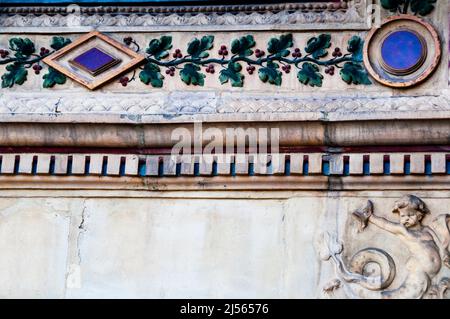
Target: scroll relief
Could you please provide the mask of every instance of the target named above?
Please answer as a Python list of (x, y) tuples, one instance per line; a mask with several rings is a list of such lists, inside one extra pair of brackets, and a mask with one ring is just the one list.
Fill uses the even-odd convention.
[[(369, 200), (364, 208), (356, 210), (352, 214), (360, 223), (359, 232), (363, 231), (368, 227), (375, 227), (382, 231), (390, 233), (399, 238), (408, 250), (408, 257), (405, 263), (395, 264), (394, 260), (388, 252), (380, 248), (370, 247), (357, 251), (348, 261), (344, 261), (343, 252), (346, 245), (339, 240), (336, 235), (328, 233), (322, 234), (320, 242), (320, 256), (323, 261), (330, 260), (334, 261), (337, 278), (329, 282), (324, 288), (326, 294), (342, 288), (346, 296), (350, 298), (395, 299), (429, 298), (438, 299), (448, 298), (448, 291), (450, 287), (450, 278), (443, 275), (450, 267), (450, 215), (445, 214), (439, 215), (425, 225), (425, 221), (430, 212), (427, 206), (419, 197), (412, 195), (407, 195), (396, 202), (391, 213), (398, 214), (399, 222), (393, 222), (375, 214), (373, 203)], [(400, 277), (399, 272), (403, 272), (405, 274)]]

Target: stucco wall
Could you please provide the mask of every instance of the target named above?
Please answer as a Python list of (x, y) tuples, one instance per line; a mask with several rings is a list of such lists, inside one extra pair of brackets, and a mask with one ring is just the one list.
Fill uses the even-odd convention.
[[(362, 233), (357, 232), (357, 224), (350, 213), (372, 198), (376, 213), (395, 221), (399, 218), (391, 212), (393, 204), (404, 192), (375, 192), (341, 193), (291, 192), (187, 193), (184, 199), (179, 192), (165, 193), (161, 196), (140, 192), (123, 199), (119, 193), (92, 194), (84, 198), (75, 193), (33, 191), (25, 197), (18, 192), (10, 191), (1, 197), (0, 228), (0, 298), (24, 297), (39, 298), (47, 297), (64, 298), (105, 297), (172, 298), (303, 298), (331, 297), (322, 291), (324, 285), (335, 277), (333, 263), (320, 260), (318, 239), (324, 231), (335, 232), (344, 242), (345, 252), (350, 254), (369, 245), (385, 250), (395, 259), (398, 275), (392, 286), (399, 285), (407, 272), (402, 265), (411, 254), (398, 239), (372, 226)], [(434, 215), (447, 212), (450, 205), (447, 192), (417, 192), (426, 203)], [(450, 274), (446, 268), (442, 274)]]

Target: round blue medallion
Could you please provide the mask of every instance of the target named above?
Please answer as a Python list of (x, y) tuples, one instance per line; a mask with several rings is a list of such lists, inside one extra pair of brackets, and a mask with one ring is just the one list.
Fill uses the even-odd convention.
[(382, 65), (384, 69), (390, 73), (401, 75), (411, 73), (418, 69), (423, 63), (426, 57), (426, 44), (420, 35), (412, 31), (406, 30), (394, 31), (386, 37), (382, 43), (381, 51)]

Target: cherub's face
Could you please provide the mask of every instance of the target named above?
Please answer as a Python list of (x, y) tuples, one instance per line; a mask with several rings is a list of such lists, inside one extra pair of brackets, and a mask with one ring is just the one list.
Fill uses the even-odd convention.
[(419, 224), (422, 218), (422, 214), (418, 211), (414, 209), (407, 207), (399, 209), (400, 222), (404, 227), (408, 228), (413, 227)]

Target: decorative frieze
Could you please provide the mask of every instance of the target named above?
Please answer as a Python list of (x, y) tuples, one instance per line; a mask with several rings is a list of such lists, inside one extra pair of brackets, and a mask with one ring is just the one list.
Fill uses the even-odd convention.
[(334, 48), (331, 59), (325, 59), (331, 46), (331, 34), (321, 34), (308, 40), (303, 52), (300, 48), (291, 49), (293, 45), (293, 34), (286, 34), (269, 40), (267, 46), (267, 56), (263, 49), (255, 49), (256, 43), (252, 35), (248, 35), (232, 41), (229, 50), (226, 44), (222, 44), (218, 52), (222, 59), (209, 58), (209, 51), (214, 47), (214, 36), (204, 36), (200, 39), (195, 38), (188, 45), (187, 56), (183, 57), (178, 48), (173, 55), (173, 59), (169, 61), (163, 61), (169, 54), (168, 50), (172, 49), (172, 38), (166, 36), (151, 40), (149, 46), (146, 50), (147, 55), (147, 62), (138, 77), (146, 84), (150, 84), (154, 87), (162, 87), (164, 78), (159, 67), (167, 68), (165, 74), (173, 76), (177, 67), (181, 69), (179, 73), (182, 81), (186, 84), (203, 86), (205, 75), (201, 73), (201, 68), (206, 66), (206, 72), (215, 73), (215, 65), (222, 66), (219, 79), (222, 84), (229, 83), (234, 87), (243, 87), (244, 79), (242, 63), (247, 65), (246, 72), (252, 75), (258, 66), (259, 79), (265, 83), (281, 86), (283, 73), (290, 73), (292, 64), (298, 70), (297, 77), (302, 84), (317, 87), (322, 86), (323, 75), (319, 66), (326, 67), (325, 72), (333, 77), (336, 67), (340, 68), (340, 76), (347, 84), (371, 84), (367, 73), (362, 65), (362, 51), (364, 43), (360, 37), (354, 36), (348, 42), (347, 52), (344, 56), (339, 47)]
[[(232, 40), (230, 46), (226, 44), (215, 45), (213, 34), (192, 39), (188, 44), (185, 52), (177, 48), (173, 52), (172, 36), (166, 35), (150, 40), (148, 46), (145, 50), (146, 60), (138, 76), (141, 82), (154, 88), (162, 88), (166, 77), (173, 77), (177, 72), (185, 85), (204, 86), (205, 73), (215, 74), (217, 65), (223, 68), (218, 72), (220, 84), (229, 84), (233, 87), (244, 87), (245, 77), (243, 69), (246, 64), (246, 73), (252, 75), (255, 71), (262, 82), (278, 86), (282, 85), (283, 74), (287, 74), (296, 69), (297, 78), (300, 83), (313, 87), (322, 87), (324, 73), (332, 77), (338, 68), (342, 80), (348, 84), (372, 84), (362, 63), (364, 41), (358, 36), (350, 37), (345, 53), (338, 46), (332, 47), (331, 34), (322, 34), (308, 39), (303, 48), (295, 47), (292, 33), (269, 38), (266, 49), (258, 46), (253, 35), (248, 35)], [(0, 65), (6, 64), (6, 72), (2, 77), (2, 88), (10, 88), (16, 85), (21, 85), (27, 80), (28, 68), (32, 67), (38, 75), (42, 69), (41, 60), (50, 65), (49, 74), (45, 75), (43, 86), (46, 88), (65, 83), (65, 75), (86, 86), (90, 89), (96, 88), (140, 63), (145, 57), (137, 53), (142, 46), (130, 37), (124, 37), (124, 43), (136, 50), (136, 53), (127, 48), (122, 48), (120, 44), (99, 32), (92, 32), (74, 41), (61, 37), (53, 37), (51, 47), (54, 51), (42, 48), (39, 56), (35, 54), (35, 44), (28, 38), (10, 38), (9, 49), (2, 49)], [(81, 67), (70, 62), (85, 49), (99, 49), (102, 45), (123, 59), (118, 68), (110, 68), (100, 75), (88, 73)], [(132, 77), (121, 77), (120, 83), (124, 86), (138, 78), (135, 71)], [(217, 55), (212, 53), (212, 49), (217, 49)], [(97, 38), (103, 42), (93, 43)]]
[(76, 6), (62, 7), (10, 7), (0, 8), (0, 25), (3, 32), (16, 28), (29, 28), (30, 31), (57, 28), (61, 31), (84, 27), (94, 27), (101, 32), (103, 28), (137, 28), (143, 31), (178, 29), (183, 30), (193, 30), (199, 28), (206, 30), (272, 30), (274, 25), (279, 29), (324, 29), (328, 25), (332, 25), (336, 28), (344, 28), (348, 26), (359, 29), (368, 29), (368, 13), (366, 9), (371, 0), (357, 0), (339, 2), (321, 3), (297, 3), (242, 5), (219, 5), (163, 7), (127, 6), (80, 7)]

